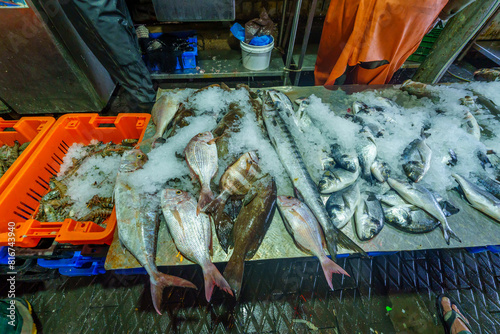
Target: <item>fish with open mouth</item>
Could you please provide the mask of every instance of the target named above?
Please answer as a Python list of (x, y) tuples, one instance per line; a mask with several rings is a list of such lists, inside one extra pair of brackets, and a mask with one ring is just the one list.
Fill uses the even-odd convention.
[(197, 289), (194, 284), (184, 279), (159, 272), (156, 266), (155, 262), (157, 242), (157, 233), (159, 224), (157, 203), (152, 195), (142, 193), (130, 183), (129, 177), (133, 177), (133, 172), (142, 168), (147, 161), (147, 156), (139, 149), (133, 149), (124, 153), (122, 157), (121, 164), (117, 177), (114, 192), (115, 206), (119, 241), (124, 248), (130, 252), (145, 269), (148, 273), (150, 277), (151, 293), (155, 310), (161, 315), (160, 308), (163, 289), (167, 286), (175, 286), (192, 288)]
[(210, 219), (208, 215), (204, 213), (197, 213), (197, 201), (188, 193), (182, 190), (166, 188), (161, 193), (161, 206), (169, 232), (177, 248), (182, 255), (189, 260), (200, 265), (203, 272), (205, 287), (205, 296), (207, 301), (210, 302), (213, 291), (215, 285), (231, 295), (233, 294), (229, 285), (210, 259), (210, 252), (212, 249), (212, 231)]
[(370, 240), (380, 233), (384, 225), (384, 214), (382, 206), (380, 202), (373, 193), (370, 193), (368, 197), (360, 200), (355, 210), (354, 217), (354, 223), (357, 236), (362, 241), (366, 241)]

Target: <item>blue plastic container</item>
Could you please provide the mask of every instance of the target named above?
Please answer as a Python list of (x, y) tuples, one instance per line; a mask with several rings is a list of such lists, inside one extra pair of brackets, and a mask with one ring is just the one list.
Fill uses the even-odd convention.
[[(196, 57), (197, 59), (198, 51), (197, 47), (198, 43), (196, 33), (196, 31), (192, 30), (193, 31), (173, 32), (168, 33), (181, 38), (187, 39), (189, 45), (193, 47), (193, 51), (187, 51), (183, 52), (181, 57), (182, 61), (182, 68), (180, 63), (178, 58), (177, 61), (176, 69), (179, 70), (183, 68), (186, 69), (191, 69), (196, 68), (197, 64)], [(159, 38), (164, 33), (150, 33), (150, 38), (155, 39)], [(152, 72), (160, 70), (157, 68), (150, 68)]]
[(37, 262), (39, 266), (50, 269), (59, 269), (60, 274), (67, 276), (91, 276), (103, 274), (107, 271), (104, 269), (105, 257), (95, 258), (97, 257), (90, 257), (82, 256), (80, 250), (74, 253), (73, 258), (65, 259), (59, 259), (55, 260), (45, 259), (38, 259)]

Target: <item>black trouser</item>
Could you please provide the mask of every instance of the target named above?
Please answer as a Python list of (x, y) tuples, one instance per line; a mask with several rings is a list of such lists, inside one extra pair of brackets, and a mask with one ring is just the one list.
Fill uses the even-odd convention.
[(133, 23), (124, 0), (72, 0), (68, 1), (61, 1), (61, 5), (69, 19), (87, 45), (115, 80), (138, 101), (147, 103), (155, 101), (155, 93), (149, 72), (142, 59)]

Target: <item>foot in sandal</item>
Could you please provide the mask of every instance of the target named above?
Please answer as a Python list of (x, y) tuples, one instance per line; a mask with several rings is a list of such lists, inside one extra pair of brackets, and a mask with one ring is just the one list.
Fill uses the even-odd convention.
[(438, 298), (437, 302), (439, 311), (440, 317), (445, 327), (446, 333), (455, 334), (471, 334), (470, 324), (464, 315), (459, 304), (455, 302), (452, 298), (443, 295)]

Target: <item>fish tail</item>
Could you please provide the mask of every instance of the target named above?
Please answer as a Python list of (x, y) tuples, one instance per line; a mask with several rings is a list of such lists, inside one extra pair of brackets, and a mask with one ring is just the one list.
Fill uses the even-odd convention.
[(460, 238), (456, 235), (454, 231), (452, 231), (448, 224), (440, 224), (443, 226), (443, 230), (444, 238), (447, 244), (449, 245), (450, 243), (450, 238), (452, 238), (459, 242), (462, 242)]
[(200, 193), (200, 195), (197, 207), (197, 215), (201, 212), (203, 212), (205, 207), (211, 202), (214, 200), (214, 196), (209, 186), (202, 186)]
[(323, 257), (320, 261), (325, 277), (330, 288), (331, 289), (333, 290), (332, 277), (333, 274), (341, 274), (346, 275), (350, 277), (350, 276), (343, 268), (333, 261), (327, 257)]
[[(235, 294), (236, 299), (238, 300), (241, 289), (243, 277), (244, 269), (244, 261), (241, 257), (237, 256), (238, 257), (232, 256), (225, 268), (224, 272), (224, 276), (226, 278)], [(234, 255), (234, 249), (233, 252)]]
[(213, 263), (209, 263), (203, 268), (204, 274), (205, 292), (206, 300), (209, 302), (213, 293), (214, 285), (218, 286), (220, 288), (232, 296), (234, 296), (230, 286), (227, 282)]
[(161, 315), (160, 308), (162, 299), (163, 289), (168, 286), (173, 286), (191, 288), (197, 289), (195, 285), (189, 281), (175, 276), (164, 274), (159, 272), (155, 277), (150, 277), (151, 289), (151, 293), (154, 307), (157, 313)]
[(226, 203), (228, 196), (227, 196), (225, 191), (223, 191), (214, 199), (202, 208), (201, 212), (211, 213), (218, 212), (222, 209), (223, 209)]
[(331, 249), (336, 251), (332, 254), (331, 252), (330, 254), (334, 260), (336, 255), (337, 245), (336, 247), (337, 242), (342, 248), (348, 249), (366, 256), (366, 252), (355, 243), (347, 236), (340, 230), (333, 225), (333, 230), (330, 236), (326, 238), (327, 242), (327, 246), (330, 253)]

